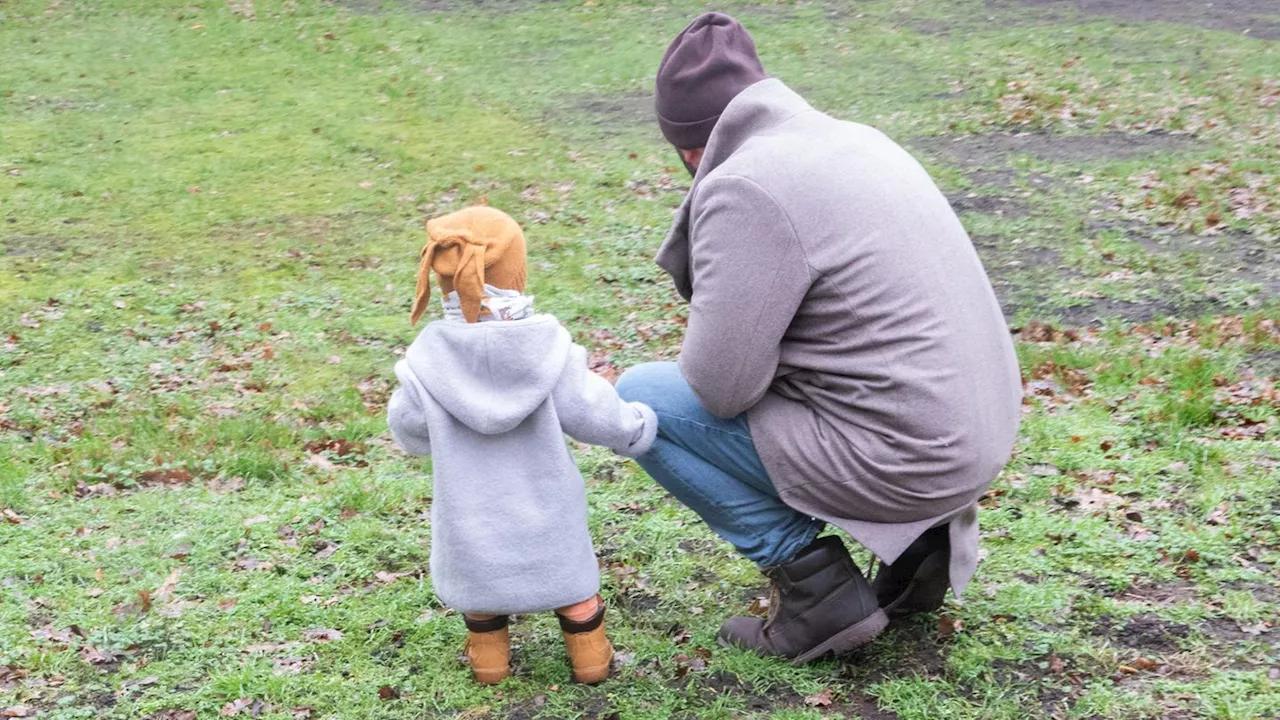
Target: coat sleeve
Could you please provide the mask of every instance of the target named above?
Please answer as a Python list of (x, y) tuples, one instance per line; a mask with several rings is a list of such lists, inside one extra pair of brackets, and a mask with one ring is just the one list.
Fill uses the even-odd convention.
[(552, 398), (563, 430), (573, 438), (585, 443), (606, 447), (622, 455), (634, 457), (644, 454), (650, 449), (657, 435), (658, 421), (652, 409), (641, 403), (628, 403), (622, 400), (609, 382), (589, 370), (587, 354), (582, 346), (572, 345), (564, 373), (553, 392)]
[(426, 416), (419, 393), (426, 392), (402, 360), (396, 367), (396, 373), (402, 384), (393, 394), (388, 405), (388, 426), (397, 445), (408, 454), (422, 456), (431, 455), (431, 447)]
[(780, 344), (814, 278), (788, 216), (770, 194), (753, 181), (736, 175), (709, 179), (700, 188), (691, 221), (691, 261), (692, 293), (688, 326), (679, 359), (680, 370), (705, 408), (719, 418), (733, 418), (748, 410), (763, 398), (776, 374), (780, 356)]

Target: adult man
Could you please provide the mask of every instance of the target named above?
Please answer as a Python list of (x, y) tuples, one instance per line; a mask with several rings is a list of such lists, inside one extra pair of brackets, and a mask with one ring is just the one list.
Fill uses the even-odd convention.
[[(1010, 458), (1020, 412), (1020, 376), (1006, 325), (973, 245), (939, 190), (916, 161), (879, 131), (818, 113), (779, 80), (767, 78), (747, 30), (727, 15), (712, 12), (695, 20), (669, 47), (657, 74), (656, 108), (661, 128), (695, 178), (657, 259), (690, 304), (689, 325), (678, 363), (641, 365), (619, 379), (620, 395), (652, 406), (660, 417), (659, 440), (639, 461), (646, 471), (764, 571), (775, 592), (768, 619), (731, 618), (721, 630), (720, 641), (803, 662), (850, 650), (873, 639), (894, 615), (939, 608), (949, 586), (959, 593), (974, 573), (977, 559), (976, 501)], [(837, 537), (815, 538), (827, 522), (847, 532), (886, 563), (872, 584), (864, 578)]]

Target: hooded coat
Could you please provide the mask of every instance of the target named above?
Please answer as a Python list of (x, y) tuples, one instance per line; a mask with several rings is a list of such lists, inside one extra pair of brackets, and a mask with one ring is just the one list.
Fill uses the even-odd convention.
[(524, 320), (482, 323), (434, 322), (424, 329), (395, 368), (400, 385), (389, 402), (388, 422), (395, 441), (408, 453), (433, 457), (433, 482), (431, 570), (434, 589), (445, 604), (463, 613), (506, 615), (556, 609), (588, 599), (599, 590), (598, 566), (588, 529), (585, 486), (563, 435), (629, 456), (646, 453), (657, 434), (657, 419), (647, 406), (622, 402), (609, 382), (589, 371), (587, 353), (551, 315), (539, 315)]
[(691, 187), (657, 258), (691, 306), (679, 363), (683, 375), (708, 411), (725, 418), (747, 413), (753, 440), (781, 498), (793, 508), (838, 526), (890, 564), (926, 529), (950, 524), (952, 586), (958, 594), (972, 576), (977, 562), (976, 502), (1010, 458), (1020, 417), (1021, 377), (1008, 329), (992, 288), (968, 235), (928, 173), (904, 150), (872, 127), (837, 120), (814, 109), (777, 79), (752, 84), (733, 99), (715, 126)]

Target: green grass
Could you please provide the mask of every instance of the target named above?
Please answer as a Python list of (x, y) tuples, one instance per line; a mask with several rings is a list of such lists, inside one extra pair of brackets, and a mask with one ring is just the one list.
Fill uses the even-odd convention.
[[(1279, 354), (1280, 43), (1171, 23), (1133, 23), (982, 0), (728, 3), (755, 33), (767, 66), (828, 112), (873, 124), (914, 148), (948, 194), (969, 204), (963, 215), (1014, 322), (1029, 397), (1016, 457), (983, 503), (984, 562), (964, 604), (945, 609), (956, 632), (940, 638), (937, 616), (909, 620), (848, 661), (798, 668), (715, 646), (717, 625), (763, 592), (764, 580), (632, 465), (595, 450), (580, 454), (621, 664), (616, 679), (596, 689), (571, 685), (553, 619), (529, 617), (517, 625), (517, 676), (496, 690), (474, 686), (459, 661), (462, 623), (435, 600), (428, 575), (430, 467), (394, 450), (382, 419), (396, 356), (415, 335), (406, 319), (424, 217), (485, 200), (525, 223), (531, 243), (531, 290), (582, 342), (618, 367), (676, 354), (684, 311), (651, 259), (688, 182), (649, 119), (646, 95), (665, 42), (704, 6), (690, 2), (493, 2), (441, 11), (435, 3), (12, 1), (0, 5), (0, 521), (0, 710), (22, 706), (49, 718), (205, 718), (233, 712), (270, 718), (1079, 718), (1278, 717), (1280, 590), (1280, 410), (1274, 388)], [(950, 140), (973, 132), (995, 144), (970, 147)]]

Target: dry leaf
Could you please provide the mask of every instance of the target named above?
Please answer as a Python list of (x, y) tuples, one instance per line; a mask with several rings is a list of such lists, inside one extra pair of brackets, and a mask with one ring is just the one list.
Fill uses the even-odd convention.
[(400, 698), (400, 693), (397, 687), (385, 685), (379, 688), (378, 692), (380, 699), (387, 701)]
[(948, 640), (953, 637), (956, 633), (963, 630), (964, 626), (963, 621), (946, 615), (940, 615), (938, 622), (938, 640), (943, 641)]
[(0, 709), (0, 718), (19, 718), (34, 717), (36, 714), (36, 709), (27, 706), (17, 705)]
[(8, 522), (12, 524), (20, 524), (24, 522), (25, 518), (9, 508), (0, 509), (0, 515)]
[(832, 692), (829, 688), (823, 690), (819, 693), (804, 698), (803, 702), (806, 706), (813, 707), (829, 707), (832, 703)]
[(335, 629), (315, 628), (303, 630), (302, 635), (303, 639), (313, 642), (328, 642), (342, 639), (345, 635), (340, 631)]

